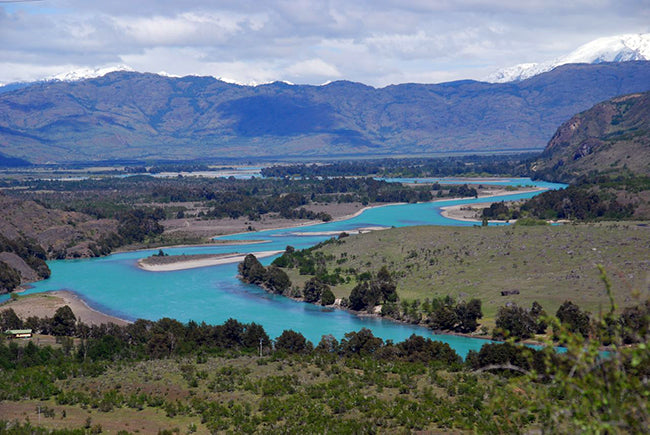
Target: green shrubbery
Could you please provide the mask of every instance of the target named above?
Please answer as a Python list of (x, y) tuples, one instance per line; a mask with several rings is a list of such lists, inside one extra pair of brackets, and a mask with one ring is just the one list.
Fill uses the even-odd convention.
[[(592, 320), (588, 338), (566, 319), (564, 323), (543, 314), (538, 306), (529, 310), (550, 324), (567, 351), (558, 354), (551, 344), (538, 350), (512, 343), (487, 343), (477, 352), (470, 352), (465, 362), (446, 344), (415, 335), (399, 343), (381, 340), (366, 329), (347, 333), (341, 340), (325, 335), (316, 348), (297, 331), (285, 331), (272, 343), (260, 325), (240, 323), (232, 318), (222, 325), (182, 324), (168, 318), (155, 322), (140, 320), (123, 327), (78, 325), (74, 334), (81, 339), (72, 352), (33, 345), (0, 344), (0, 367), (4, 368), (0, 384), (0, 400), (54, 399), (58, 405), (88, 407), (107, 414), (118, 408), (159, 408), (169, 417), (197, 415), (204, 427), (211, 431), (260, 432), (364, 431), (369, 428), (390, 431), (472, 430), (481, 433), (515, 433), (537, 431), (556, 433), (643, 433), (650, 420), (650, 406), (646, 381), (650, 359), (648, 344), (649, 302), (618, 317), (613, 309), (600, 320)], [(161, 393), (125, 389), (99, 380), (108, 372), (134, 366), (133, 362), (161, 358), (173, 363), (191, 395), (171, 397)], [(67, 383), (73, 379), (87, 385), (105, 385), (99, 389), (72, 389)], [(251, 356), (258, 354), (261, 341), (264, 354), (251, 365)], [(213, 355), (226, 355), (215, 369)], [(65, 325), (64, 310), (57, 317)], [(624, 345), (631, 338), (640, 345)], [(602, 346), (606, 341), (610, 346), (604, 354)], [(167, 375), (169, 366), (158, 369)], [(145, 371), (151, 376), (154, 364)]]

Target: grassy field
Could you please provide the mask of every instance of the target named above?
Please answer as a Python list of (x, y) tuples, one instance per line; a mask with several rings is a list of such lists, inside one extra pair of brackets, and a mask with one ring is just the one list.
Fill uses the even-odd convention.
[[(650, 297), (650, 228), (644, 224), (622, 223), (546, 226), (468, 227), (413, 227), (394, 229), (347, 237), (336, 244), (329, 244), (319, 250), (329, 257), (326, 268), (330, 271), (341, 267), (343, 277), (347, 268), (354, 268), (357, 272), (376, 271), (385, 264), (398, 280), (397, 293), (401, 299), (414, 300), (450, 295), (460, 298), (479, 298), (483, 301), (484, 324), (492, 325), (498, 308), (510, 302), (529, 308), (533, 301), (537, 301), (550, 313), (554, 313), (562, 302), (568, 299), (595, 314), (608, 308), (608, 299), (597, 265), (602, 264), (612, 282), (616, 302), (620, 308), (635, 304)], [(333, 290), (337, 297), (346, 297), (355, 284), (354, 280), (347, 284), (336, 286)], [(290, 274), (295, 285), (300, 285), (307, 277), (300, 277), (294, 269)], [(500, 296), (503, 290), (519, 290), (518, 295)]]

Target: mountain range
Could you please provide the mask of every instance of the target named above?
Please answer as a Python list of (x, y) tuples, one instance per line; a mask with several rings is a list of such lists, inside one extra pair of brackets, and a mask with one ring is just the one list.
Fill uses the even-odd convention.
[(278, 82), (259, 86), (244, 86), (227, 83), (210, 77), (173, 77), (132, 72), (113, 72), (101, 77), (71, 82), (64, 81), (40, 83), (0, 94), (0, 157), (24, 159), (34, 163), (136, 159), (151, 160), (213, 158), (263, 158), (268, 159), (400, 155), (420, 155), (453, 151), (488, 151), (544, 148), (558, 126), (575, 114), (614, 96), (650, 90), (650, 61), (565, 65), (523, 81), (499, 84), (470, 81), (461, 81), (439, 84), (401, 84), (378, 89), (356, 83), (341, 81), (321, 86), (293, 85)]
[(594, 64), (605, 62), (621, 62), (641, 60), (650, 60), (650, 33), (643, 34), (627, 34), (600, 38), (583, 45), (571, 52), (554, 60), (540, 63), (525, 63), (502, 69), (487, 77), (485, 81), (496, 83), (503, 83), (523, 80), (551, 70), (559, 66), (567, 64), (583, 63)]

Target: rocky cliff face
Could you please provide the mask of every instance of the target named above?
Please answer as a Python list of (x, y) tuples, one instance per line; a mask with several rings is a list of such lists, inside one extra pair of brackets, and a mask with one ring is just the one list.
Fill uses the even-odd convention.
[(617, 97), (599, 104), (592, 108), (573, 117), (559, 128), (540, 157), (531, 167), (537, 177), (566, 182), (573, 182), (582, 177), (629, 175), (650, 176), (650, 92)]

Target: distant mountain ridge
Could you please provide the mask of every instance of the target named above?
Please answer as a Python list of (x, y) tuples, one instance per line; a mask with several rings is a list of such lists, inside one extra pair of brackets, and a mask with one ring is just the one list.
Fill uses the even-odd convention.
[(574, 182), (582, 177), (630, 175), (650, 177), (650, 92), (620, 96), (598, 104), (588, 110), (574, 116), (559, 128), (540, 157), (533, 166), (534, 171), (538, 177), (563, 182)]
[(226, 83), (210, 77), (169, 77), (131, 72), (114, 72), (101, 77), (81, 81), (40, 83), (0, 94), (0, 154), (36, 163), (130, 159), (186, 159), (227, 157), (250, 158), (324, 157), (328, 158), (375, 155), (418, 155), (449, 151), (542, 149), (562, 122), (596, 103), (618, 95), (650, 90), (650, 62), (640, 61), (591, 65), (568, 65), (517, 83), (494, 84), (471, 81), (461, 81), (434, 85), (405, 84), (376, 89), (362, 84), (342, 81), (322, 86), (291, 85), (279, 83), (257, 86), (243, 86)]
[(570, 53), (550, 61), (539, 63), (525, 63), (502, 69), (488, 76), (486, 80), (495, 83), (502, 83), (525, 80), (539, 74), (550, 71), (560, 65), (581, 63), (594, 64), (605, 62), (624, 62), (629, 61), (650, 60), (650, 33), (643, 34), (629, 34), (600, 38), (583, 45)]

